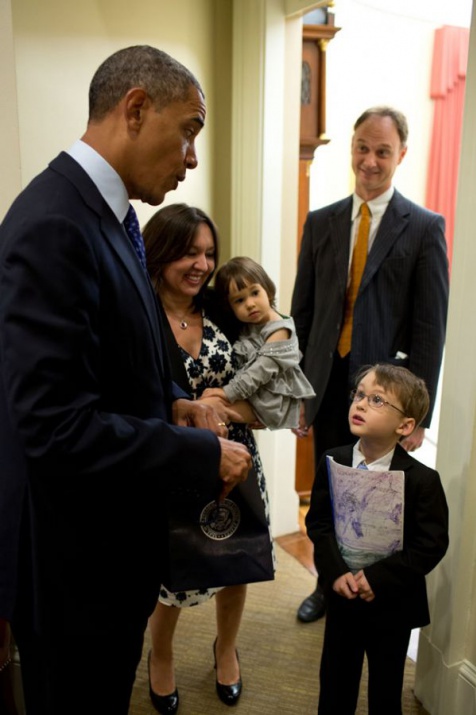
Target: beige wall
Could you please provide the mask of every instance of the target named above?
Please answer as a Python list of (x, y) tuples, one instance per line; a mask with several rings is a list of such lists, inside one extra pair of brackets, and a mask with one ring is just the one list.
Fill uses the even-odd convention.
[[(124, 0), (83, 0), (79, 3), (68, 3), (61, 0), (15, 0), (12, 4), (16, 62), (22, 177), (23, 186), (61, 150), (69, 147), (84, 131), (87, 119), (87, 96), (90, 79), (98, 65), (115, 50), (134, 44), (151, 44), (165, 50), (189, 67), (202, 84), (208, 104), (207, 127), (197, 141), (199, 166), (176, 191), (167, 197), (167, 202), (182, 201), (194, 203), (211, 212), (213, 193), (213, 159), (212, 150), (215, 121), (215, 99), (214, 70), (216, 66), (214, 21), (215, 17), (215, 0), (140, 0), (140, 12), (131, 12), (131, 3)], [(155, 210), (149, 207), (138, 207), (139, 218), (143, 223)]]
[(233, 0), (214, 0), (213, 31), (213, 107), (213, 136), (210, 141), (210, 149), (212, 173), (212, 197), (209, 208), (212, 216), (218, 227), (221, 239), (221, 262), (231, 257), (231, 182), (232, 164), (231, 157), (232, 135), (232, 28)]
[(432, 715), (476, 715), (476, 613), (474, 607), (476, 600), (476, 531), (475, 526), (476, 486), (476, 322), (474, 316), (476, 293), (474, 270), (476, 263), (476, 244), (474, 232), (474, 188), (476, 181), (476, 20), (474, 16), (471, 31), (464, 123), (449, 309), (446, 356), (441, 395), (441, 412), (438, 444), (437, 467), (442, 477), (450, 509), (450, 547), (444, 560), (428, 579), (431, 600), (432, 624), (422, 631), (417, 666), (416, 692)]
[(0, 95), (3, 99), (0, 103), (0, 155), (2, 159), (2, 168), (0, 172), (0, 220), (3, 215), (21, 188), (20, 148), (17, 106), (16, 77), (16, 71), (14, 53), (14, 42), (10, 2), (0, 0)]

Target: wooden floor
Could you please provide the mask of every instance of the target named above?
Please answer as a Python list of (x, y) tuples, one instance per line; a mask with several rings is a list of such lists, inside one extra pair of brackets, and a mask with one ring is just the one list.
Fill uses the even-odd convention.
[(306, 505), (301, 505), (299, 509), (299, 522), (300, 530), (294, 533), (279, 537), (276, 540), (281, 547), (293, 556), (313, 574), (318, 576), (314, 565), (313, 556), (313, 547), (311, 541), (307, 536), (304, 521), (308, 508)]

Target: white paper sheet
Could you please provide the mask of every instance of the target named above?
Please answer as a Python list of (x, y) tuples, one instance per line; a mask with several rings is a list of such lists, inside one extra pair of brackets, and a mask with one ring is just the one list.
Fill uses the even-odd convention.
[(350, 570), (355, 572), (403, 548), (404, 482), (404, 472), (392, 470), (384, 472), (353, 468), (338, 464), (332, 457), (327, 457), (327, 462), (336, 536), (341, 553)]

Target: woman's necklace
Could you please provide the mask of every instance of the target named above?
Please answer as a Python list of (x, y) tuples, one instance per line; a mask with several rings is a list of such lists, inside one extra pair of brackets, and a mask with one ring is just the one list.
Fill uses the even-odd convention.
[(168, 317), (173, 318), (179, 325), (180, 329), (185, 331), (190, 325), (189, 320), (191, 320), (186, 317), (193, 314), (195, 307), (193, 301), (181, 315), (176, 313), (170, 306), (167, 301), (165, 296), (161, 295), (159, 291), (159, 296), (161, 299), (163, 307)]
[(179, 326), (182, 330), (186, 330), (189, 326), (189, 322), (187, 322), (186, 318), (189, 312), (189, 310), (186, 311), (181, 317), (177, 315), (168, 309), (167, 312), (178, 322)]

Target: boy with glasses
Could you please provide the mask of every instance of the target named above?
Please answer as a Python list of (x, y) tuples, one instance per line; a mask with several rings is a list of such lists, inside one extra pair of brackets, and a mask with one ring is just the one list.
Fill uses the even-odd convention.
[[(320, 694), (318, 715), (352, 715), (356, 710), (364, 654), (367, 655), (369, 675), (368, 693), (369, 715), (401, 715), (401, 698), (405, 661), (411, 630), (429, 624), (429, 615), (425, 577), (441, 560), (448, 548), (448, 508), (438, 473), (415, 460), (398, 443), (418, 427), (428, 411), (429, 398), (425, 383), (405, 368), (384, 364), (363, 368), (357, 378), (355, 390), (351, 392), (349, 423), (352, 434), (358, 439), (357, 444), (328, 450), (319, 463), (306, 522), (308, 533), (314, 545), (314, 556), (320, 584), (325, 593), (328, 605), (324, 643), (320, 671)], [(362, 513), (368, 510), (380, 479), (382, 491), (394, 478), (397, 482), (400, 471), (403, 485), (400, 504), (404, 517), (395, 510), (395, 495), (389, 492), (389, 513), (385, 514), (381, 501), (371, 516), (371, 526), (384, 542), (389, 518), (402, 523), (402, 539), (385, 553), (359, 548), (359, 540), (364, 543), (369, 522)], [(338, 501), (338, 484), (334, 465), (354, 481), (354, 492), (350, 481), (345, 501)], [(347, 518), (354, 535), (351, 549), (342, 537), (342, 525)], [(349, 472), (349, 467), (358, 468), (359, 472)], [(371, 475), (366, 470), (380, 473)]]

